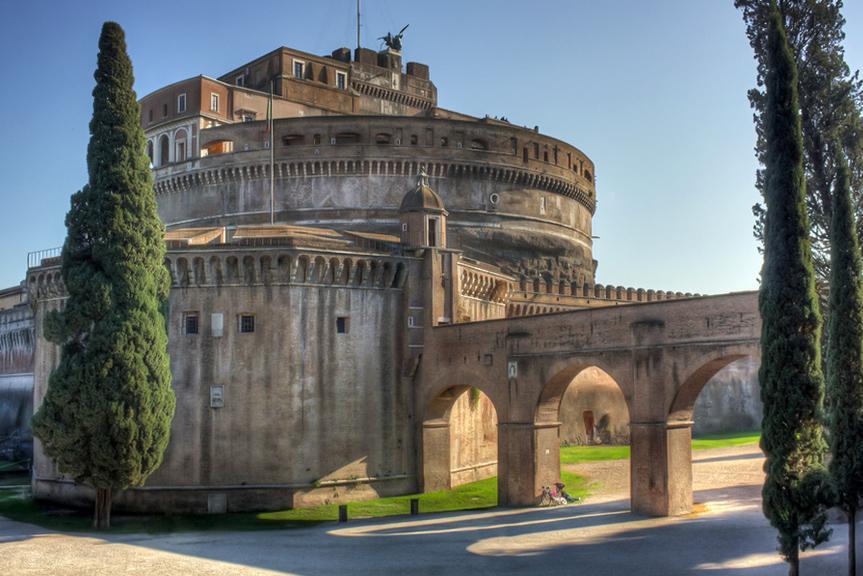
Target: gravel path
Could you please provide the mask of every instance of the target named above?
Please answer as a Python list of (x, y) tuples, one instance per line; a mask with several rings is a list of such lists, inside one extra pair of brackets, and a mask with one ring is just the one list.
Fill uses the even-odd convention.
[[(693, 486), (696, 502), (701, 502), (698, 492), (720, 490), (724, 488), (734, 488), (737, 494), (750, 493), (756, 496), (760, 494), (760, 489), (764, 479), (763, 467), (764, 457), (757, 445), (693, 451)], [(588, 478), (592, 483), (593, 492), (587, 502), (606, 502), (628, 497), (630, 488), (630, 460), (608, 460), (564, 466), (566, 470)]]

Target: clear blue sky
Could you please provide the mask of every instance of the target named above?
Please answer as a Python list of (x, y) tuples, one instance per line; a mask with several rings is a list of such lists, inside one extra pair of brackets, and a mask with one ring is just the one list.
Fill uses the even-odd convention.
[[(404, 51), (406, 59), (429, 63), (441, 106), (476, 115), (502, 115), (578, 146), (596, 162), (598, 206), (594, 227), (599, 282), (658, 289), (713, 293), (755, 288), (760, 261), (752, 235), (751, 205), (758, 199), (754, 187), (754, 133), (746, 92), (755, 82), (754, 62), (741, 18), (730, 0), (501, 1), (497, 0), (401, 2), (394, 0), (363, 0), (365, 46), (378, 47), (376, 38), (409, 22)], [(172, 82), (199, 74), (215, 76), (281, 45), (326, 55), (337, 46), (355, 46), (355, 0), (211, 1), (105, 1), (63, 2), (0, 0), (3, 136), (0, 140), (0, 288), (23, 280), (27, 252), (62, 245), (69, 196), (87, 180), (85, 159), (98, 34), (103, 20), (116, 20), (125, 28), (139, 96)], [(853, 69), (863, 66), (863, 3), (852, 1), (845, 6), (847, 58)]]

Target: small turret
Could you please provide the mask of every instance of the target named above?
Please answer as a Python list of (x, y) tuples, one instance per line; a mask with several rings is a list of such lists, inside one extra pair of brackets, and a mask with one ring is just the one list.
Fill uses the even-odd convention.
[(405, 195), (399, 209), (401, 228), (401, 241), (408, 248), (446, 248), (446, 220), (448, 213), (440, 196), (430, 188), (428, 181), (428, 174), (420, 167), (415, 188)]

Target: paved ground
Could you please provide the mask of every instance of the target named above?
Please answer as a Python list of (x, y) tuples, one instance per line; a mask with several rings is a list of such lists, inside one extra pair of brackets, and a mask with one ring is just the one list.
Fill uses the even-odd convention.
[[(761, 457), (754, 448), (696, 452), (695, 474), (697, 513), (667, 520), (630, 515), (625, 498), (628, 463), (597, 463), (576, 468), (581, 472), (604, 481), (606, 488), (585, 504), (568, 507), (435, 515), (417, 521), (406, 519), (353, 522), (345, 526), (329, 525), (299, 530), (227, 533), (188, 533), (162, 536), (127, 535), (96, 538), (54, 533), (0, 519), (0, 556), (3, 575), (197, 575), (293, 574), (314, 576), (336, 574), (400, 574), (421, 575), (460, 574), (526, 574), (645, 575), (722, 574), (750, 576), (787, 573), (775, 553), (775, 535), (761, 515), (759, 492)], [(833, 540), (822, 548), (804, 555), (801, 573), (825, 576), (844, 573), (846, 525), (837, 525)]]

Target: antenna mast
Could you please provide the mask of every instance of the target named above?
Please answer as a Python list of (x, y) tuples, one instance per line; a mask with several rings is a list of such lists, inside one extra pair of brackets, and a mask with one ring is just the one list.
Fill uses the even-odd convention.
[(357, 0), (357, 46), (358, 50), (361, 46), (360, 39), (360, 27), (361, 23), (360, 6), (360, 0)]

